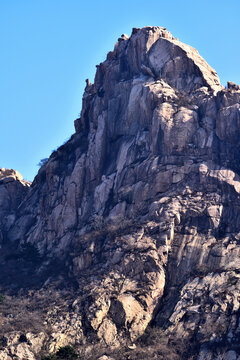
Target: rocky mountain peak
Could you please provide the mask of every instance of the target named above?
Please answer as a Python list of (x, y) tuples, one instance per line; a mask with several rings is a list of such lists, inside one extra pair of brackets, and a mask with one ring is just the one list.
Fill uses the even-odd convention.
[(24, 180), (22, 176), (18, 171), (11, 169), (0, 168), (0, 213), (3, 217), (4, 212), (8, 215), (17, 208), (23, 199), (26, 195), (31, 184), (30, 182)]
[(17, 171), (12, 169), (10, 169), (0, 168), (0, 180), (2, 180), (6, 178), (9, 178), (10, 179), (22, 181), (23, 179), (22, 175)]
[[(32, 303), (45, 296), (50, 310), (43, 306), (44, 324), (51, 325), (52, 332), (42, 326), (38, 349), (44, 344), (52, 352), (67, 344), (75, 344), (85, 356), (98, 348), (115, 349), (127, 344), (138, 343), (151, 324), (155, 324), (170, 348), (173, 344), (174, 359), (187, 358), (214, 360), (217, 354), (223, 358), (228, 352), (237, 358), (239, 339), (239, 303), (240, 175), (239, 149), (240, 107), (240, 91), (238, 86), (230, 82), (227, 90), (221, 86), (217, 74), (193, 48), (180, 42), (164, 28), (147, 26), (141, 29), (133, 29), (131, 36), (122, 35), (104, 62), (98, 65), (94, 82), (87, 81), (80, 118), (75, 121), (76, 131), (68, 142), (58, 148), (41, 168), (33, 183), (14, 208), (5, 211), (1, 226), (2, 238), (0, 282), (4, 291), (32, 292)], [(148, 358), (156, 356), (162, 349), (151, 347), (142, 350)], [(15, 183), (22, 182), (16, 174), (4, 172), (4, 179), (14, 178)], [(19, 346), (12, 343), (1, 352), (5, 355)], [(8, 194), (0, 179), (0, 199)], [(25, 350), (34, 354), (37, 349), (26, 343)], [(19, 281), (19, 270), (24, 274), (26, 282)], [(83, 346), (87, 341), (94, 342), (94, 348)], [(53, 293), (60, 294), (58, 299), (50, 300)], [(184, 340), (185, 350), (177, 346)], [(14, 260), (19, 265), (17, 275)], [(12, 276), (6, 278), (6, 268)], [(34, 336), (29, 328), (29, 339)]]
[(119, 38), (113, 51), (109, 52), (106, 61), (97, 66), (97, 71), (95, 79), (95, 89), (97, 92), (104, 83), (107, 72), (105, 91), (109, 88), (109, 80), (114, 81), (132, 79), (137, 76), (142, 75), (156, 79), (163, 79), (178, 90), (189, 92), (202, 86), (206, 86), (215, 91), (222, 89), (219, 79), (216, 73), (197, 52), (194, 48), (181, 42), (175, 38), (163, 27), (145, 27), (141, 29), (134, 28), (130, 37), (126, 36)]

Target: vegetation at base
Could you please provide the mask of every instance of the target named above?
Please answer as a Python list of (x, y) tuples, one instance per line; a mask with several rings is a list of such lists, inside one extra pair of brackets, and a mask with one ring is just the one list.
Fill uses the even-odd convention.
[(37, 165), (40, 167), (41, 167), (45, 164), (47, 163), (48, 159), (49, 158), (44, 158), (42, 159), (41, 159)]
[(76, 351), (72, 346), (68, 345), (67, 346), (61, 347), (55, 354), (49, 355), (42, 357), (42, 360), (71, 360), (80, 359), (80, 358)]
[(41, 259), (40, 258), (40, 254), (38, 249), (35, 244), (29, 243), (24, 243), (21, 247), (20, 255), (22, 258), (24, 260), (28, 262), (39, 263)]
[(20, 260), (26, 263), (31, 263), (35, 264), (35, 265), (40, 263), (41, 259), (41, 257), (38, 249), (35, 244), (25, 242), (25, 243), (22, 244), (18, 250), (14, 253), (9, 254), (5, 259), (6, 261), (13, 260)]
[(4, 294), (0, 293), (0, 304), (2, 304), (4, 302), (5, 298)]
[(4, 244), (2, 247), (0, 257), (0, 283), (3, 290), (6, 288), (16, 291), (20, 288), (25, 288), (31, 286), (36, 283), (36, 276), (32, 276), (39, 268), (41, 264), (44, 259), (41, 255), (36, 245), (31, 243), (25, 242), (21, 244)]

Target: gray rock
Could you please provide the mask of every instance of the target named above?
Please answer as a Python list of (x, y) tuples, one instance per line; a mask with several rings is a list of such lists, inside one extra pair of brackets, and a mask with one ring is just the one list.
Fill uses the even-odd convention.
[[(52, 329), (51, 335), (45, 330), (45, 344), (51, 352), (69, 343), (78, 346), (86, 341), (86, 333), (93, 333), (105, 347), (131, 343), (142, 335), (153, 318), (157, 326), (162, 326), (166, 338), (182, 339), (188, 348), (193, 340), (200, 353), (194, 355), (199, 359), (214, 359), (215, 354), (208, 345), (215, 346), (222, 359), (235, 359), (237, 355), (230, 349), (223, 350), (217, 345), (222, 341), (232, 342), (240, 336), (237, 315), (239, 311), (240, 231), (240, 162), (239, 157), (240, 93), (231, 83), (228, 90), (222, 87), (216, 73), (193, 48), (178, 41), (166, 29), (159, 27), (146, 27), (142, 29), (134, 29), (130, 37), (123, 35), (104, 61), (97, 68), (94, 84), (87, 82), (80, 118), (75, 121), (76, 132), (67, 143), (58, 148), (40, 170), (31, 187), (14, 171), (0, 170), (0, 238), (3, 244), (12, 244), (17, 250), (20, 244), (27, 242), (37, 247), (41, 255), (41, 263), (32, 270), (33, 286), (42, 282), (44, 295), (49, 287), (62, 290), (73, 284), (79, 289), (67, 295), (64, 307), (59, 299), (55, 301), (56, 308), (44, 312), (44, 320)], [(3, 355), (7, 360), (11, 349), (29, 357), (27, 344), (17, 348), (12, 339)], [(8, 247), (2, 247), (2, 272), (8, 264), (4, 257), (9, 251)], [(14, 282), (13, 287), (22, 288), (21, 282)], [(45, 272), (50, 268), (52, 273)]]

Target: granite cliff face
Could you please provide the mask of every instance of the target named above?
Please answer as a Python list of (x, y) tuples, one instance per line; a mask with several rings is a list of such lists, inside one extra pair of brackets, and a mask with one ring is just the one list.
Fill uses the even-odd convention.
[(23, 200), (27, 193), (29, 188), (30, 184), (29, 182), (23, 180), (21, 174), (14, 170), (1, 168), (0, 171), (0, 241), (2, 242), (4, 236), (4, 232), (8, 233), (7, 232), (14, 223), (16, 219), (15, 213), (18, 207)]
[[(186, 350), (176, 350), (173, 359), (240, 359), (240, 322), (239, 317), (240, 259), (240, 176), (239, 146), (240, 116), (240, 91), (238, 86), (230, 83), (228, 89), (223, 88), (216, 73), (193, 48), (182, 43), (161, 26), (133, 30), (131, 37), (122, 35), (104, 62), (97, 67), (94, 85), (88, 81), (83, 98), (81, 117), (75, 121), (75, 133), (68, 142), (56, 150), (42, 167), (30, 187), (15, 175), (11, 175), (10, 185), (5, 171), (0, 172), (0, 181), (2, 269), (11, 268), (11, 277), (1, 279), (3, 291), (18, 291), (34, 303), (49, 295), (51, 304), (42, 308), (43, 325), (42, 331), (29, 329), (27, 334), (28, 342), (19, 345), (16, 329), (15, 340), (9, 340), (0, 352), (3, 359), (11, 359), (14, 353), (21, 359), (35, 359), (41, 348), (54, 351), (62, 345), (75, 344), (90, 360), (92, 347), (118, 348), (126, 344), (137, 343), (149, 325), (161, 329), (164, 339), (182, 339)], [(23, 284), (13, 271), (15, 263), (31, 281)], [(140, 356), (161, 359), (161, 353), (152, 347)], [(38, 254), (35, 264), (26, 259), (26, 247)], [(132, 359), (138, 347), (124, 358)], [(89, 338), (95, 345), (87, 346)]]

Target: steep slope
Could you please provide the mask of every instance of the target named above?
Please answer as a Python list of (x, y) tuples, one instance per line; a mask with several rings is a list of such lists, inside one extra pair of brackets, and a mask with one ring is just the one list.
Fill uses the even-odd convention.
[(16, 212), (18, 207), (26, 195), (28, 191), (30, 184), (29, 182), (23, 180), (21, 174), (14, 170), (1, 168), (0, 171), (0, 243), (2, 244), (5, 234), (13, 224), (16, 218)]
[[(9, 225), (5, 241), (15, 246), (18, 259), (26, 242), (38, 250), (41, 262), (31, 269), (31, 286), (39, 287), (35, 294), (49, 293), (54, 286), (67, 292), (65, 304), (60, 306), (57, 299), (55, 307), (44, 316), (53, 329), (49, 338), (43, 330), (46, 347), (51, 351), (68, 343), (83, 344), (90, 335), (109, 347), (135, 342), (144, 332), (151, 321), (162, 328), (166, 338), (184, 339), (189, 355), (199, 359), (215, 359), (217, 352), (227, 359), (226, 354), (239, 354), (239, 287), (239, 248), (240, 230), (239, 209), (240, 177), (239, 147), (240, 93), (238, 87), (222, 88), (216, 73), (193, 48), (178, 41), (166, 29), (159, 27), (134, 28), (131, 37), (124, 35), (117, 42), (114, 49), (97, 68), (94, 84), (87, 83), (83, 99), (81, 117), (75, 121), (76, 132), (69, 141), (54, 152), (40, 170), (24, 199), (18, 207), (16, 220)], [(20, 288), (24, 285), (15, 280), (14, 288)], [(10, 260), (5, 258), (4, 267), (8, 268)], [(2, 280), (2, 286), (6, 289), (10, 286)], [(60, 315), (54, 316), (57, 307)]]

